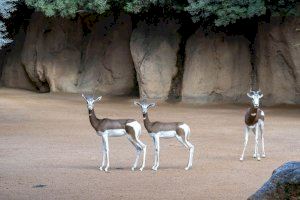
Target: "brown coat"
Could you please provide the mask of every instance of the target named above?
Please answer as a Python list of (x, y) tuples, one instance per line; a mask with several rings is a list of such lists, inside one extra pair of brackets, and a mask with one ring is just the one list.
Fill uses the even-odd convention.
[(161, 122), (155, 121), (157, 122), (150, 122), (149, 118), (148, 117), (148, 113), (144, 114), (143, 113), (144, 123), (145, 127), (149, 134), (150, 133), (157, 133), (161, 131), (177, 131), (175, 132), (179, 135), (184, 135), (184, 130), (178, 126), (185, 124), (182, 122), (168, 122), (170, 123)]
[(248, 109), (245, 115), (245, 123), (247, 126), (251, 126), (255, 125), (258, 121), (260, 118), (263, 122), (264, 120), (264, 115), (262, 115), (262, 110), (258, 108), (257, 108), (252, 107)]
[(105, 130), (114, 129), (125, 129), (126, 131), (126, 124), (132, 122), (136, 120), (130, 119), (107, 119), (109, 118), (98, 119), (95, 114), (94, 110), (89, 110), (89, 116), (90, 122), (93, 127), (96, 131), (99, 131), (104, 132)]

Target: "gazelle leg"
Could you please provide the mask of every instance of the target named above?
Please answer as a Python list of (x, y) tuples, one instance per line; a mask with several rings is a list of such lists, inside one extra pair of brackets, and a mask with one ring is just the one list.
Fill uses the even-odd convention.
[(137, 166), (141, 152), (142, 148), (137, 145), (136, 146), (136, 159), (132, 168), (132, 171), (134, 171)]
[(155, 157), (154, 166), (151, 168), (156, 171), (159, 166), (159, 150), (160, 152), (159, 137), (157, 136), (155, 136), (153, 137), (155, 149)]
[(245, 136), (244, 141), (244, 146), (242, 154), (240, 158), (241, 162), (244, 158), (244, 155), (248, 141), (249, 135), (249, 129), (246, 125), (245, 129), (244, 133), (245, 131), (245, 135), (244, 138)]
[[(186, 142), (185, 142), (181, 136), (176, 135), (176, 139), (187, 148), (189, 149), (189, 147)], [(190, 161), (190, 157), (189, 160), (187, 167), (185, 169), (187, 170), (189, 167)]]
[(184, 169), (186, 170), (190, 169), (192, 166), (193, 159), (194, 149), (194, 145), (193, 145), (188, 141), (187, 140), (185, 137), (185, 141), (189, 148), (189, 159), (188, 166)]
[(176, 136), (177, 140), (181, 143), (187, 148), (189, 149), (189, 159), (187, 167), (185, 167), (185, 170), (188, 170), (192, 165), (193, 155), (194, 151), (194, 147), (191, 143), (187, 141), (186, 136), (185, 139), (182, 139), (182, 137), (177, 135)]
[(260, 125), (261, 138), (262, 148), (262, 157), (265, 158), (266, 157), (265, 153), (264, 142), (264, 129), (263, 125)]
[(133, 171), (134, 171), (138, 163), (140, 155), (142, 148), (136, 143), (138, 142), (136, 142), (129, 136), (128, 138), (131, 143), (133, 144), (136, 149), (136, 158), (134, 163), (131, 169)]
[(258, 125), (256, 125), (255, 130), (255, 151), (257, 158), (258, 162), (260, 159), (260, 155), (258, 151), (259, 149), (258, 150), (259, 137), (259, 133), (258, 129), (259, 129)]
[(154, 171), (154, 167), (155, 167), (157, 163), (157, 159), (156, 146), (156, 140), (154, 136), (152, 138), (155, 150), (154, 151), (154, 163), (152, 168)]
[(101, 137), (103, 137), (105, 145), (103, 146), (105, 146), (106, 160), (106, 166), (104, 170), (107, 172), (110, 165), (109, 158), (109, 146), (108, 139), (108, 135), (104, 135)]
[(141, 172), (143, 169), (144, 169), (145, 165), (146, 154), (147, 148), (145, 144), (143, 143), (137, 138), (137, 140), (138, 144), (142, 147), (143, 151), (143, 158), (142, 165), (140, 169)]
[(105, 150), (105, 143), (103, 137), (101, 138), (102, 140), (102, 164), (100, 168), (98, 168), (102, 171), (105, 164), (106, 155)]
[(252, 129), (252, 130), (254, 134), (255, 138), (254, 143), (254, 151), (253, 158), (257, 158), (257, 154), (256, 141), (256, 134), (257, 136), (256, 131), (256, 125), (254, 129)]

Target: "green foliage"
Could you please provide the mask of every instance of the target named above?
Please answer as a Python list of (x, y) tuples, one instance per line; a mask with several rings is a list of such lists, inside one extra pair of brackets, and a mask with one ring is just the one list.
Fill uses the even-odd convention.
[(298, 15), (299, 17), (299, 7), (297, 11), (297, 0), (267, 0), (266, 5), (267, 7), (270, 11), (273, 16), (283, 16)]
[(239, 19), (250, 18), (254, 16), (259, 16), (265, 14), (266, 10), (265, 5), (263, 0), (234, 0), (236, 1), (228, 0), (199, 0), (197, 1), (191, 1), (189, 6), (186, 9), (192, 16), (193, 21), (198, 21), (204, 18), (211, 18), (214, 22), (216, 26), (225, 26), (231, 23), (235, 23)]
[(137, 14), (138, 13), (145, 12), (149, 11), (149, 8), (154, 7), (158, 7), (163, 8), (169, 11), (174, 11), (178, 12), (183, 11), (186, 1), (174, 0), (128, 0), (125, 5), (124, 10), (126, 10), (128, 12)]
[(297, 0), (25, 0), (26, 4), (35, 8), (39, 11), (43, 12), (48, 16), (53, 16), (58, 15), (66, 17), (67, 16), (74, 16), (78, 13), (83, 12), (92, 12), (100, 14), (110, 10), (119, 11), (124, 10), (127, 12), (135, 14), (148, 12), (148, 16), (155, 15), (157, 10), (151, 8), (159, 8), (164, 11), (163, 14), (172, 15), (176, 13), (189, 13), (193, 21), (197, 22), (202, 20), (210, 22), (217, 26), (225, 26), (235, 22), (240, 19), (245, 19), (265, 15), (269, 10), (272, 15), (278, 16), (278, 15), (282, 16), (296, 14), (296, 8)]
[(11, 15), (12, 12), (16, 10), (16, 6), (17, 0), (0, 0), (0, 36), (0, 49), (7, 44), (13, 41), (8, 38), (7, 37), (8, 33), (5, 25), (2, 19), (8, 19)]
[(296, 9), (297, 0), (190, 0), (189, 5), (184, 9), (191, 14), (193, 21), (197, 22), (198, 21), (207, 19), (207, 18), (212, 20), (216, 26), (225, 26), (229, 24), (234, 23), (240, 19), (251, 18), (255, 16), (260, 16), (265, 14), (268, 9), (272, 15), (277, 15), (283, 16), (296, 14)]
[(42, 11), (47, 16), (52, 16), (59, 15), (65, 17), (70, 16), (72, 17), (76, 15), (76, 13), (83, 11), (86, 12), (95, 12), (101, 14), (102, 14), (106, 11), (109, 10), (110, 7), (106, 0), (50, 0), (25, 0), (26, 4), (35, 8), (37, 9), (35, 10)]

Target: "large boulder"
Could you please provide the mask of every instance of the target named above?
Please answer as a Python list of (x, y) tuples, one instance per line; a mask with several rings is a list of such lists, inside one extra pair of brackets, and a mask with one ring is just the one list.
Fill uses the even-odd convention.
[(168, 99), (167, 98), (171, 87), (172, 79), (177, 73), (176, 60), (177, 62), (177, 54), (179, 47), (180, 37), (177, 31), (179, 26), (176, 22), (168, 20), (162, 20), (156, 24), (148, 24), (145, 22), (139, 22), (133, 31), (130, 42), (131, 53), (137, 74), (137, 78), (139, 85), (140, 96), (150, 98)]
[(228, 36), (223, 33), (211, 33), (207, 35), (200, 29), (188, 39), (186, 47), (186, 56), (183, 80), (182, 99), (185, 101), (195, 101), (200, 103), (221, 102), (244, 102), (247, 100), (245, 94), (249, 90), (251, 69), (250, 56), (248, 45), (249, 45), (248, 40), (241, 36)]
[(95, 90), (95, 91), (103, 94), (120, 95), (128, 94), (132, 92), (134, 85), (134, 65), (131, 56), (129, 43), (132, 30), (131, 17), (122, 13), (116, 20), (113, 16), (101, 17), (97, 23), (93, 26), (83, 58), (83, 63), (82, 72), (78, 84), (79, 90), (88, 91)]
[(275, 170), (274, 170), (270, 179), (254, 194), (247, 199), (249, 200), (274, 200), (279, 199), (299, 199), (300, 195), (300, 162), (297, 162), (294, 161), (286, 163)]
[(286, 18), (285, 22), (283, 22), (279, 19), (273, 18), (270, 23), (263, 23), (259, 25), (259, 29), (257, 35), (257, 45), (256, 47), (258, 63), (258, 67), (259, 85), (264, 94), (264, 101), (268, 104), (279, 104), (283, 103), (292, 104), (300, 104), (300, 39), (300, 35), (296, 29), (300, 27), (300, 18)]
[(21, 26), (20, 30), (14, 39), (14, 41), (7, 48), (2, 51), (3, 55), (2, 59), (3, 63), (1, 64), (2, 68), (2, 72), (1, 81), (3, 85), (7, 87), (18, 88), (36, 91), (36, 88), (29, 78), (21, 62), (21, 54), (25, 38), (25, 33), (24, 28), (25, 27)]
[(28, 28), (22, 54), (22, 62), (30, 78), (37, 86), (41, 92), (45, 92), (49, 90), (54, 91), (76, 92), (77, 76), (81, 62), (81, 52), (82, 30), (81, 24), (79, 20), (72, 20), (61, 18), (47, 18), (39, 13), (34, 13)]
[(118, 17), (110, 16), (97, 18), (98, 22), (91, 24), (83, 30), (83, 20), (79, 17), (76, 19), (56, 18), (48, 18), (39, 13), (34, 13), (28, 28), (22, 54), (22, 62), (30, 78), (41, 92), (51, 91), (76, 92), (98, 92), (111, 95), (118, 95), (129, 94), (132, 90), (134, 83), (134, 66), (130, 54), (130, 49), (129, 44), (131, 32), (131, 20), (128, 15), (122, 14)]

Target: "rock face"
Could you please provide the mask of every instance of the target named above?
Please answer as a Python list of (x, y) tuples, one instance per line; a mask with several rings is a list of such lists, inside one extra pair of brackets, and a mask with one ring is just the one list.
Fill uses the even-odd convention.
[(78, 91), (89, 92), (94, 91), (106, 94), (119, 95), (130, 93), (133, 87), (134, 68), (130, 55), (129, 40), (131, 33), (131, 24), (130, 17), (126, 15), (121, 15), (116, 21), (113, 16), (101, 17), (98, 22), (94, 24), (89, 35), (85, 36), (83, 32), (82, 24), (80, 18), (73, 20), (58, 18), (47, 18), (38, 13), (34, 13), (28, 29), (22, 53), (22, 62), (30, 78), (35, 84), (41, 92), (51, 91), (78, 92)]
[(249, 89), (251, 69), (249, 49), (247, 40), (240, 36), (227, 36), (223, 34), (209, 34), (207, 37), (200, 28), (187, 42), (186, 51), (186, 57), (183, 81), (182, 99), (185, 101), (196, 101), (201, 103), (220, 102), (242, 102), (246, 101), (246, 93)]
[(82, 29), (80, 23), (66, 19), (56, 18), (53, 19), (47, 18), (38, 13), (34, 13), (28, 28), (26, 37), (22, 53), (22, 62), (31, 80), (34, 82), (41, 92), (54, 91), (63, 91), (74, 92), (76, 91), (75, 86), (77, 78), (77, 73), (80, 66), (80, 58), (81, 50), (80, 52), (82, 33)]
[(8, 87), (26, 89), (35, 91), (36, 89), (34, 85), (29, 78), (21, 62), (21, 54), (25, 38), (25, 33), (23, 28), (22, 26), (19, 32), (16, 36), (14, 41), (11, 45), (10, 50), (5, 57), (3, 55), (4, 60), (2, 64), (3, 67), (1, 80), (4, 85)]
[(121, 14), (118, 20), (115, 21), (113, 15), (105, 18), (100, 18), (93, 28), (85, 51), (81, 76), (80, 75), (78, 86), (82, 91), (89, 91), (95, 88), (99, 92), (103, 94), (118, 95), (128, 94), (131, 93), (134, 86), (134, 65), (131, 56), (129, 43), (132, 30), (131, 20), (128, 15)]
[(283, 23), (278, 19), (274, 18), (270, 23), (264, 23), (259, 26), (257, 41), (258, 74), (259, 78), (259, 84), (261, 89), (264, 93), (264, 102), (271, 104), (277, 104), (281, 103), (296, 104), (300, 104), (300, 44), (300, 34), (295, 30), (300, 27), (300, 18), (289, 18)]
[(249, 200), (259, 200), (263, 199), (267, 200), (282, 199), (298, 199), (300, 196), (300, 162), (298, 162), (292, 161), (294, 162), (290, 162), (286, 163), (275, 170), (274, 170), (272, 175), (270, 179), (254, 194), (247, 199)]
[(162, 21), (154, 25), (150, 25), (145, 22), (140, 22), (134, 30), (132, 34), (130, 43), (131, 53), (137, 74), (137, 78), (139, 85), (140, 97), (167, 99), (171, 86), (172, 78), (176, 75), (177, 71), (176, 62), (180, 39), (177, 31), (179, 27), (174, 21)]
[(248, 102), (246, 94), (250, 87), (251, 72), (252, 68), (250, 58), (255, 58), (256, 73), (258, 77), (258, 84), (264, 95), (263, 104), (300, 104), (300, 35), (298, 30), (300, 26), (300, 18), (286, 18), (284, 22), (280, 19), (273, 18), (270, 23), (263, 23), (259, 25), (255, 46), (255, 55), (250, 56), (249, 41), (243, 36), (230, 36), (223, 33), (206, 33), (200, 28), (188, 39), (184, 50), (185, 41), (177, 32), (185, 27), (177, 24), (175, 20), (161, 19), (156, 23), (138, 22), (132, 32), (132, 21), (130, 16), (125, 14), (102, 16), (78, 16), (74, 19), (58, 18), (48, 18), (39, 13), (34, 13), (26, 30), (20, 32), (14, 40), (12, 51), (0, 51), (0, 64), (1, 82), (4, 86), (35, 90), (42, 92), (95, 92), (105, 95), (127, 95), (132, 93), (136, 87), (135, 79), (137, 78), (140, 96), (144, 98), (152, 98), (164, 100), (171, 99), (173, 94), (184, 101), (207, 103), (219, 102), (226, 103)]

